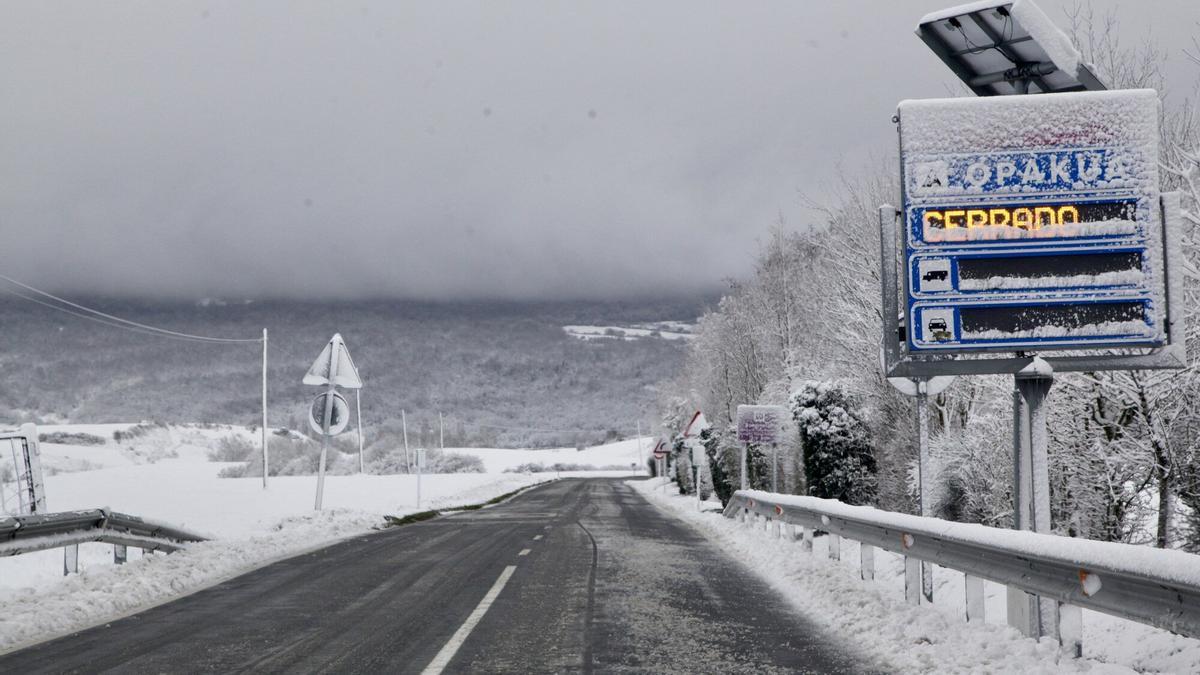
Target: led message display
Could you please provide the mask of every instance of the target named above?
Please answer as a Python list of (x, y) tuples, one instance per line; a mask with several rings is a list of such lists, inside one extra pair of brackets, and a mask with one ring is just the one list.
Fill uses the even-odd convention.
[[(1129, 234), (1136, 223), (1136, 203), (1133, 199), (1107, 202), (1047, 203), (1020, 205), (1009, 204), (983, 207), (949, 207), (917, 209), (914, 213), (921, 220), (923, 239), (927, 242), (946, 240), (944, 230), (967, 229), (1008, 228), (1029, 232), (1046, 229), (1046, 236), (1095, 236), (1105, 234)], [(1102, 228), (1071, 228), (1083, 224), (1110, 226), (1108, 233)]]
[(905, 239), (908, 350), (915, 352), (976, 352), (1162, 345), (1165, 339), (1160, 215), (1157, 209), (1157, 102), (1149, 90), (903, 102), (899, 110)]

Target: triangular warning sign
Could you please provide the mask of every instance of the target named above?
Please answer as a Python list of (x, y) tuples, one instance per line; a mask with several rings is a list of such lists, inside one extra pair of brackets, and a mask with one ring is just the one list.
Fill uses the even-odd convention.
[(362, 388), (362, 381), (340, 334), (336, 334), (324, 348), (304, 377), (302, 382), (307, 385), (328, 385), (330, 381), (330, 372), (332, 368), (332, 379), (334, 385), (350, 389), (357, 389)]

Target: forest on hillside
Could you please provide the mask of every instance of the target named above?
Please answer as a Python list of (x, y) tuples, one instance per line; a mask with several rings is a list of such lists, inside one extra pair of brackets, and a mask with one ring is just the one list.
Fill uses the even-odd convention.
[[(341, 332), (362, 375), (364, 428), (399, 433), (402, 409), (406, 411), (413, 443), (435, 445), (439, 410), (444, 414), (446, 446), (562, 446), (633, 435), (638, 420), (649, 421), (659, 381), (672, 375), (682, 363), (682, 342), (654, 338), (582, 340), (565, 334), (561, 326), (572, 324), (617, 325), (665, 320), (692, 321), (702, 308), (704, 299), (609, 302), (550, 302), (540, 303), (369, 301), (316, 303), (292, 301), (234, 302), (160, 302), (87, 298), (86, 304), (125, 318), (186, 333), (227, 337), (257, 337), (269, 329), (269, 426), (304, 429), (307, 405), (317, 389), (300, 384), (305, 372), (333, 332)], [(0, 321), (5, 326), (6, 346), (0, 353), (0, 408), (4, 422), (214, 422), (253, 425), (260, 424), (261, 352), (260, 344), (209, 344), (150, 336), (89, 322), (12, 297), (0, 298)]]

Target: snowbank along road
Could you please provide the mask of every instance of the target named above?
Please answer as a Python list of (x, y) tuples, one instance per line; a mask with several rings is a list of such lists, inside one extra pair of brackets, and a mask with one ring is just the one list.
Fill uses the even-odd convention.
[(851, 672), (871, 670), (833, 637), (783, 604), (765, 584), (686, 525), (656, 509), (618, 479), (563, 480), (528, 491), (497, 507), (454, 515), (355, 538), (256, 570), (195, 594), (109, 624), (0, 656), (0, 672), (164, 672), (187, 671), (325, 672), (676, 672), (699, 673)]

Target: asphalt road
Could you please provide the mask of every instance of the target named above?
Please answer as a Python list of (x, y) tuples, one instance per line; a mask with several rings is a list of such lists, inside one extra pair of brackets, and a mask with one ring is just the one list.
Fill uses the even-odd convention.
[(300, 672), (417, 673), (440, 666), (448, 673), (556, 673), (560, 672), (715, 673), (851, 672), (868, 670), (832, 636), (788, 607), (766, 585), (687, 526), (660, 511), (618, 479), (564, 480), (528, 491), (501, 505), (374, 533), (267, 566), (195, 594), (130, 617), (0, 657), (0, 672)]

